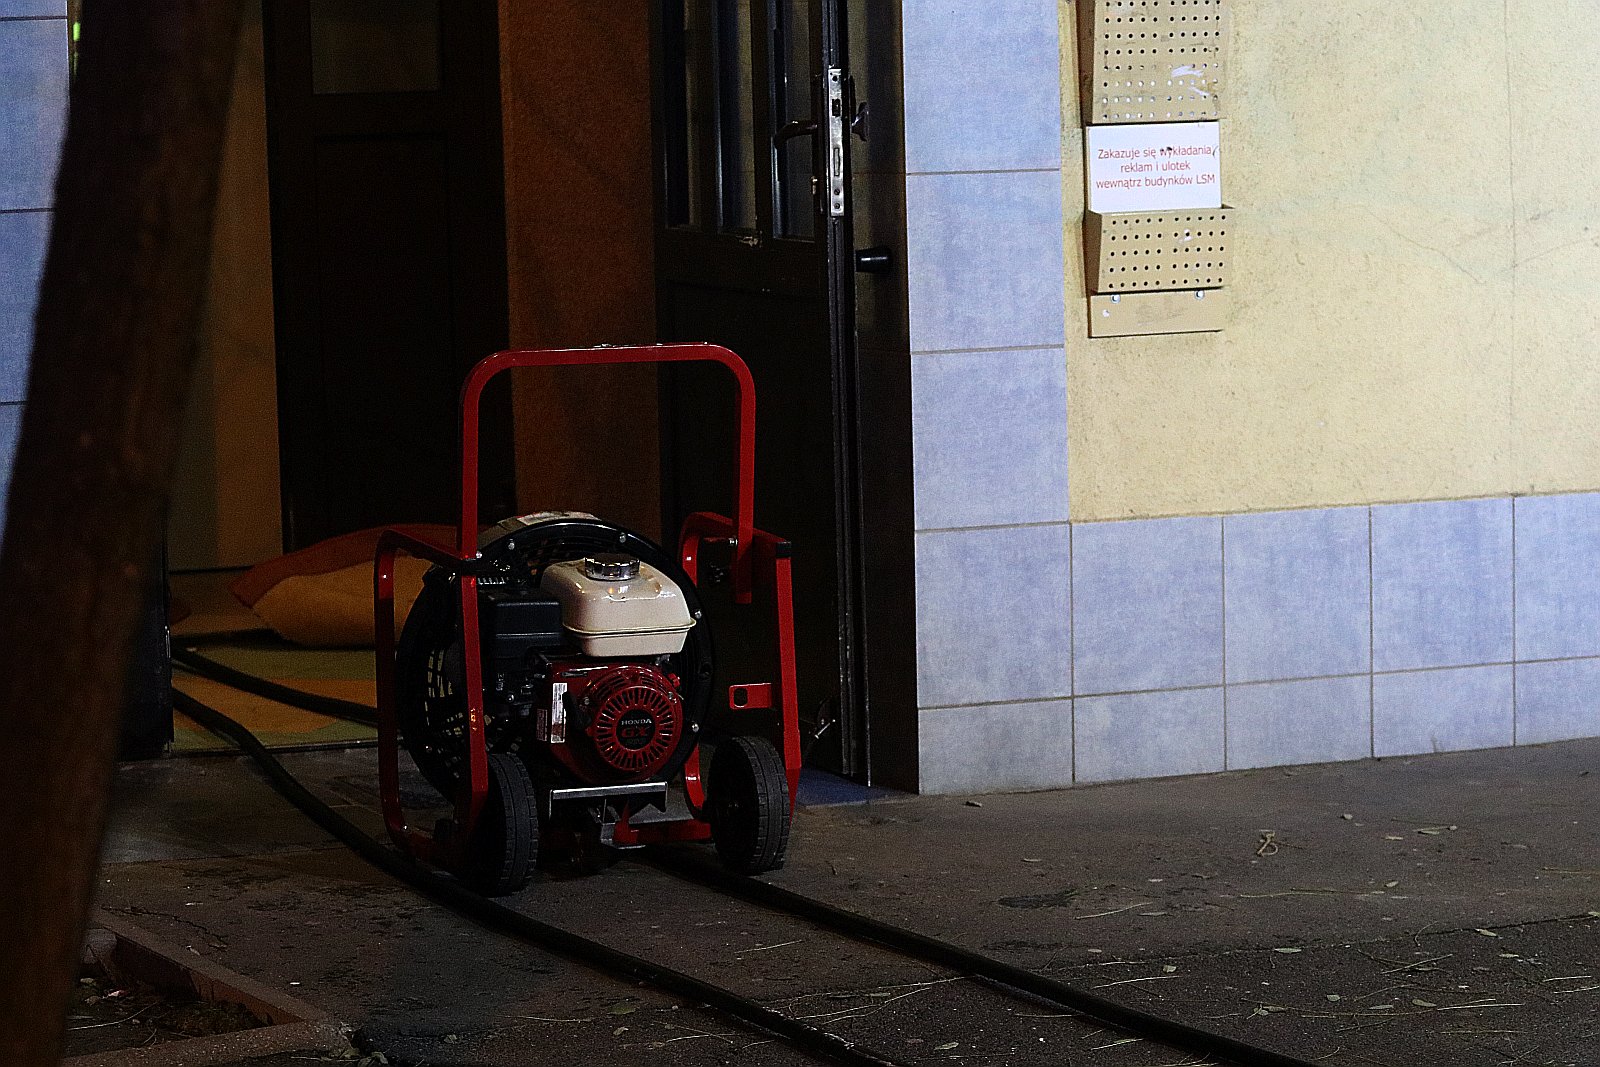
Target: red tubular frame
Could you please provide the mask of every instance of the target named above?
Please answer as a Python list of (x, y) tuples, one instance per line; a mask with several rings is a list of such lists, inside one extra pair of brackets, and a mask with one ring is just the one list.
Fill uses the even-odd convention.
[[(783, 751), (792, 808), (801, 770), (788, 542), (753, 527), (755, 394), (753, 379), (746, 364), (730, 350), (706, 343), (587, 349), (501, 351), (483, 360), (471, 370), (461, 393), (461, 514), (455, 549), (390, 529), (382, 535), (374, 563), (376, 668), (381, 802), (388, 833), (402, 850), (450, 868), (460, 863), (487, 794), (487, 753), (484, 738), (484, 708), (476, 578), (471, 572), (478, 558), (479, 438), (481, 396), (490, 379), (515, 368), (689, 362), (714, 362), (723, 365), (736, 379), (738, 411), (737, 482), (732, 519), (709, 513), (692, 514), (684, 524), (680, 554), (690, 579), (697, 582), (701, 544), (715, 539), (730, 544), (733, 554), (731, 573), (735, 603), (750, 605), (756, 582), (773, 591), (781, 677), (779, 681)], [(408, 826), (399, 791), (399, 736), (396, 712), (395, 558), (402, 551), (460, 573), (469, 755), (466, 780), (454, 802), (456, 831), (446, 842)], [(684, 768), (686, 792), (695, 818), (681, 822), (651, 823), (634, 829), (623, 819), (614, 830), (619, 845), (708, 839), (710, 830), (699, 816), (705, 800), (697, 748)]]

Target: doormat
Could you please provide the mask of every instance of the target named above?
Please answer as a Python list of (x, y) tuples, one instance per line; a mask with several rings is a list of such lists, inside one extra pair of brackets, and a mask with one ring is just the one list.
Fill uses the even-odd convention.
[[(175, 641), (227, 666), (278, 684), (318, 695), (373, 706), (376, 696), (372, 650), (303, 649), (264, 633), (254, 632), (196, 643)], [(175, 666), (173, 677), (174, 688), (240, 722), (271, 749), (290, 750), (376, 742), (376, 730), (370, 727), (298, 709), (190, 674)], [(234, 751), (233, 747), (179, 713), (174, 716), (174, 754), (192, 754)]]

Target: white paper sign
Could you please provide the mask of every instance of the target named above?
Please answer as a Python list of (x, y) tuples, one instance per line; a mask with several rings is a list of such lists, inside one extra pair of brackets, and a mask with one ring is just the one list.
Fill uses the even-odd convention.
[(1222, 205), (1219, 123), (1212, 122), (1090, 126), (1086, 141), (1089, 210), (1101, 214), (1218, 208)]

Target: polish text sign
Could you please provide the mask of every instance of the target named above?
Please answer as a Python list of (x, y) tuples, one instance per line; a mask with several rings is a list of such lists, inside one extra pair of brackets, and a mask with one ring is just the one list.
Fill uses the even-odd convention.
[(1219, 208), (1222, 203), (1219, 123), (1213, 122), (1089, 126), (1086, 141), (1089, 210), (1099, 214)]

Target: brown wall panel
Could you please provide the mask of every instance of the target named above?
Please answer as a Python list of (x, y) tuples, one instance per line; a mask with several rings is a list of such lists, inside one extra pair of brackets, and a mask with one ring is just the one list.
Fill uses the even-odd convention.
[[(649, 8), (645, 3), (596, 4), (589, 0), (501, 1), (501, 63), (505, 154), (511, 342), (517, 347), (566, 347), (649, 342), (655, 339)], [(659, 464), (656, 377), (647, 367), (519, 372), (514, 386), (518, 499), (523, 509), (583, 509), (650, 534), (659, 534)]]
[(204, 312), (197, 339), (199, 349), (172, 491), (169, 524), (169, 557), (172, 570), (249, 566), (276, 555), (282, 550), (275, 352), (268, 189), (264, 56), (260, 5), (246, 4), (237, 58), (221, 168)]

